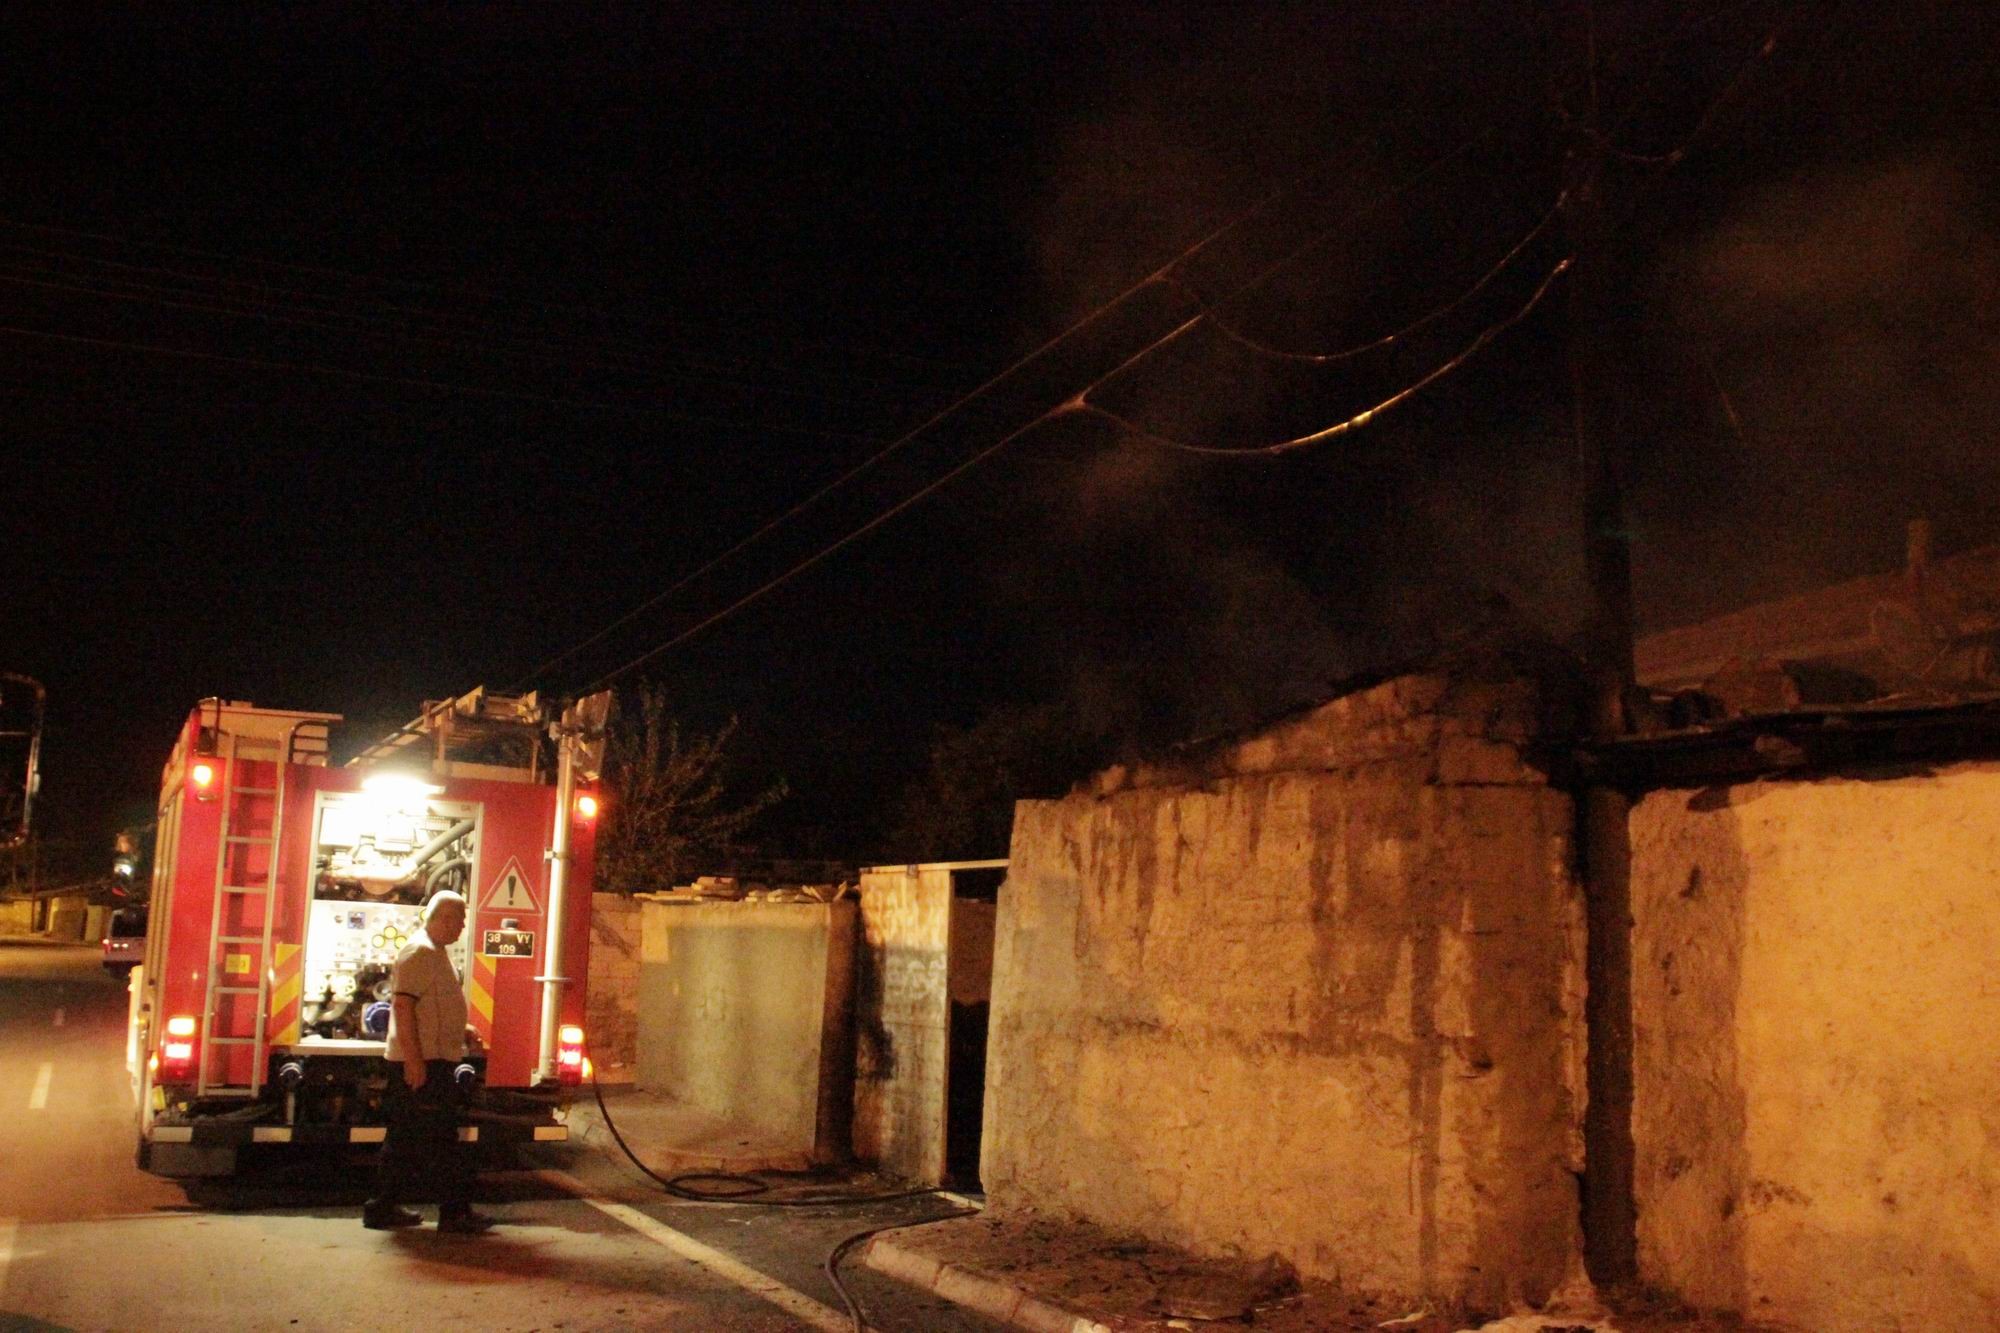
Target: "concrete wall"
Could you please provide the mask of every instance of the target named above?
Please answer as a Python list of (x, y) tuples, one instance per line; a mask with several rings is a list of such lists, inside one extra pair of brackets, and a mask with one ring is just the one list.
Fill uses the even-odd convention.
[(835, 1161), (848, 1153), (852, 1100), (852, 1003), (855, 923), (854, 903), (672, 902), (642, 899), (638, 1053), (639, 1084), (812, 1153), (816, 1161)]
[(34, 903), (29, 898), (0, 902), (0, 935), (25, 934), (32, 931), (34, 918)]
[(49, 898), (47, 910), (47, 932), (52, 938), (93, 944), (101, 941), (109, 918), (109, 908), (91, 905), (87, 894), (64, 894)]
[(859, 888), (862, 946), (857, 965), (854, 1153), (900, 1179), (928, 1185), (942, 1184), (946, 1170), (946, 1115), (950, 1017), (948, 985), (952, 906), (952, 875), (946, 868), (910, 866), (863, 870)]
[(1580, 1166), (1582, 911), (1570, 864), (1571, 802), (1520, 757), (1541, 726), (1542, 700), (1529, 684), (1451, 686), (1436, 677), (1408, 677), (1328, 704), (1245, 741), (1163, 768), (1112, 771), (1068, 798), (1019, 805), (997, 931), (982, 1173), (993, 1208), (1074, 1216), (1213, 1255), (1283, 1255), (1305, 1273), (1362, 1289), (1497, 1308), (1517, 1294), (1538, 1298), (1559, 1282), (1578, 1251), (1575, 1172)]
[[(854, 1147), (856, 1157), (904, 1180), (927, 1185), (944, 1184), (956, 1169), (968, 1177), (977, 1161), (976, 1125), (961, 1115), (954, 1127), (954, 1106), (968, 1097), (974, 1123), (979, 1102), (980, 1047), (961, 1019), (954, 1034), (954, 1006), (986, 1005), (991, 995), (995, 904), (956, 897), (955, 872), (969, 862), (865, 868), (860, 877), (859, 902), (862, 938), (857, 964)], [(976, 869), (996, 870), (1001, 863), (977, 863)]]
[(1650, 795), (1633, 811), (1635, 1113), (1642, 1276), (1698, 1306), (1784, 1320), (1817, 1331), (2000, 1328), (2000, 814), (2000, 764), (1859, 779), (1768, 783)]
[(641, 931), (639, 901), (623, 894), (597, 893), (592, 895), (591, 939), (589, 960), (586, 1032), (594, 1068), (601, 1079), (629, 1078), (637, 1066), (637, 1056)]

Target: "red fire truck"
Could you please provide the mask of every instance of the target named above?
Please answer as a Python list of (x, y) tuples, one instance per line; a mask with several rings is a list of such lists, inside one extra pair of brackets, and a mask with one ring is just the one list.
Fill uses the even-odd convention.
[(426, 705), (421, 717), (338, 767), (328, 766), (328, 731), (339, 715), (269, 709), (211, 698), (191, 711), (164, 770), (144, 961), (133, 976), (128, 1054), (137, 1094), (139, 1164), (163, 1176), (222, 1175), (234, 1170), (239, 1149), (250, 1144), (339, 1145), (380, 1141), (390, 967), (432, 895), (449, 888), (469, 901), (468, 929), (451, 951), (464, 982), (475, 1040), (456, 1075), (472, 1092), (460, 1138), (491, 1145), (566, 1138), (563, 1115), (581, 1075), (592, 851), (609, 695), (592, 696), (551, 717), (534, 694), (503, 697), (482, 690)]

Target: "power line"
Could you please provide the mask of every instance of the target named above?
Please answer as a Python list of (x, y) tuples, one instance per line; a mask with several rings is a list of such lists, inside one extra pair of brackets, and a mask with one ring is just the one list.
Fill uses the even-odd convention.
[[(825, 486), (759, 527), (745, 538), (570, 649), (529, 671), (509, 689), (516, 689), (581, 652), (652, 609), (915, 440), (1148, 288), (1172, 280), (1175, 269), (1191, 260), (1216, 241), (1261, 212), (1310, 175), (1310, 171), (1279, 187), (1204, 235), (1163, 264), (1071, 324)], [(915, 497), (869, 523), (864, 532), (933, 490), (942, 482), (925, 487)], [(789, 579), (789, 573), (722, 613), (727, 614)], [(808, 561), (809, 566), (860, 534), (858, 530)], [(1004, 438), (1006, 444), (1049, 416), (1045, 414)], [(996, 451), (991, 447), (974, 456), (974, 462)], [(946, 474), (945, 481), (965, 470), (962, 465)], [(702, 628), (720, 617), (712, 617), (696, 628)]]
[(749, 423), (682, 412), (654, 405), (562, 398), (418, 377), (381, 374), (331, 366), (323, 363), (237, 356), (182, 348), (0, 325), (1, 335), (129, 351), (263, 369), (292, 371), (504, 400), (601, 411), (651, 415), (697, 424), (750, 432), (772, 432), (848, 440), (869, 440), (869, 436), (766, 423)]
[[(1629, 164), (1671, 167), (1679, 164), (1706, 133), (1721, 110), (1736, 98), (1750, 77), (1775, 52), (1782, 33), (1799, 14), (1802, 6), (1796, 6), (1770, 26), (1751, 53), (1739, 65), (1735, 73), (1723, 87), (1704, 107), (1689, 130), (1676, 147), (1661, 153), (1650, 154), (1631, 151), (1611, 142), (1618, 132), (1615, 128), (1605, 136), (1604, 150), (1608, 156)], [(1645, 89), (1629, 105), (1620, 126), (1636, 117)], [(1656, 81), (1665, 71), (1667, 63), (1664, 53), (1656, 64), (1648, 85)]]
[[(432, 321), (444, 326), (438, 334), (458, 335), (499, 348), (540, 348), (559, 355), (567, 365), (576, 361), (576, 348), (615, 359), (600, 362), (604, 367), (639, 374), (661, 374), (660, 357), (670, 355), (676, 365), (729, 377), (729, 383), (805, 396), (809, 391), (739, 377), (740, 367), (693, 359), (677, 348), (620, 340), (632, 350), (621, 350), (596, 336), (562, 341), (515, 331), (515, 326), (457, 311), (435, 311), (353, 294), (316, 292), (217, 274), (205, 274), (63, 250), (26, 245), (17, 240), (0, 240), (0, 248), (49, 259), (169, 279), (174, 285), (162, 286), (129, 279), (63, 274), (94, 282), (117, 282), (132, 288), (176, 295), (196, 295), (285, 311), (384, 324), (413, 339), (434, 336), (431, 330), (414, 330), (393, 315)], [(834, 379), (844, 386), (860, 383), (898, 390), (902, 395), (942, 393), (940, 386), (929, 384), (919, 386), (867, 376), (830, 376), (788, 367), (791, 373)], [(218, 287), (244, 288), (266, 296), (241, 295), (209, 290)], [(344, 309), (308, 303), (317, 299), (351, 307)], [(671, 367), (663, 373), (686, 378), (688, 373)], [(512, 354), (530, 356), (535, 354), (523, 349)], [(364, 304), (374, 309), (350, 308)]]
[(1048, 409), (966, 459), (927, 485), (731, 604), (710, 615), (592, 683), (581, 693), (590, 693), (600, 689), (768, 594), (893, 518), (1039, 426), (1055, 418), (1061, 408)]
[[(660, 329), (666, 326), (629, 315), (615, 315), (592, 306), (552, 302), (433, 282), (230, 253), (0, 216), (0, 225), (44, 234), (67, 236), (230, 263), (396, 287), (439, 294), (468, 297), (495, 305), (512, 305)], [(836, 349), (849, 353), (956, 369), (954, 363), (885, 349), (864, 349), (849, 343), (835, 344), (808, 339), (800, 344)], [(436, 318), (462, 317), (413, 307), (399, 308)]]
[[(138, 291), (121, 291), (24, 275), (17, 270), (0, 270), (0, 282), (94, 296), (101, 299), (145, 303), (165, 308), (231, 316), (343, 334), (392, 339), (410, 342), (433, 342), (441, 346), (463, 349), (478, 347), (476, 343), (446, 338), (427, 333), (333, 324), (297, 315), (278, 314), (265, 310), (174, 298), (199, 294), (177, 289), (135, 283), (128, 280), (112, 279)], [(601, 369), (626, 369), (601, 362), (562, 362), (537, 354), (502, 348), (502, 354), (533, 357), (551, 364), (585, 364)], [(364, 318), (337, 311), (315, 310), (337, 318)], [(147, 291), (174, 293), (169, 296), (143, 294)], [(255, 302), (270, 307), (270, 302)]]
[[(758, 600), (885, 523), (1037, 427), (1066, 414), (1089, 412), (1105, 416), (1112, 415), (1085, 401), (1090, 392), (1202, 322), (1208, 316), (1205, 310), (1185, 321), (1057, 405), (1046, 410), (957, 465), (924, 487), (755, 589), (586, 686), (586, 692), (600, 689)], [(966, 402), (1053, 348), (1072, 334), (1154, 283), (1165, 282), (1180, 286), (1174, 279), (1174, 270), (1224, 234), (1265, 210), (1271, 203), (1285, 195), (1299, 183), (1298, 177), (1265, 197), (1130, 288), (1056, 336), (935, 417), (883, 451), (884, 455), (959, 409)], [(1370, 200), (1368, 204), (1344, 220), (1351, 222), (1409, 190), (1448, 161), (1454, 160), (1470, 147), (1491, 135), (1492, 127), (1436, 159), (1391, 190)], [(1222, 299), (1228, 300), (1261, 283), (1280, 267), (1294, 260), (1316, 241), (1316, 237), (1264, 269)], [(641, 610), (649, 609), (756, 537), (789, 515), (775, 521), (728, 553), (648, 602)], [(1549, 275), (1528, 306), (1515, 317), (1516, 321), (1527, 313), (1568, 264), (1566, 259)], [(559, 663), (641, 612), (637, 610), (555, 661)], [(1398, 398), (1405, 397), (1454, 368), (1456, 363), (1433, 372)], [(1505, 325), (1489, 330), (1458, 360), (1462, 361), (1497, 335)], [(873, 465), (873, 458), (856, 469), (856, 473)], [(547, 667), (540, 667), (521, 682), (531, 679)], [(1379, 407), (1366, 416), (1386, 408)], [(845, 477), (833, 485), (843, 484)]]
[[(1322, 365), (1351, 359), (1389, 346), (1406, 338), (1458, 309), (1486, 288), (1558, 219), (1567, 195), (1565, 191), (1546, 214), (1492, 266), (1469, 287), (1452, 299), (1394, 331), (1363, 343), (1329, 353), (1310, 353), (1280, 348), (1244, 331), (1212, 304), (1207, 311), (1207, 324), (1232, 341), (1250, 350), (1271, 358), (1305, 364)], [(1201, 300), (1201, 293), (1188, 286), (1190, 294)]]
[[(775, 392), (823, 404), (838, 401), (823, 393), (740, 378), (666, 368), (648, 369), (639, 363), (622, 364), (564, 355), (555, 355), (406, 328), (360, 327), (253, 308), (259, 305), (284, 310), (284, 304), (231, 296), (217, 297), (226, 304), (175, 298), (207, 294), (182, 287), (164, 287), (121, 278), (86, 278), (76, 283), (58, 282), (41, 270), (0, 269), (0, 282), (93, 296), (103, 299), (141, 303), (343, 334), (473, 351), (484, 347), (503, 356), (517, 357), (567, 369), (586, 366), (640, 378), (663, 376), (699, 382), (707, 379), (761, 392)], [(290, 309), (383, 325), (389, 321), (358, 313), (295, 305)], [(56, 252), (30, 252), (125, 268), (146, 268)], [(829, 438), (867, 438), (850, 432), (826, 431)], [(526, 340), (561, 353), (560, 345), (536, 339)], [(85, 283), (117, 283), (129, 291)], [(27, 249), (2, 241), (0, 247)], [(148, 295), (144, 292), (164, 292), (168, 295)]]
[[(391, 315), (469, 326), (465, 331), (482, 328), (500, 331), (512, 327), (458, 312), (436, 311), (354, 294), (317, 292), (217, 274), (200, 274), (154, 265), (137, 264), (100, 256), (28, 246), (16, 241), (3, 241), (0, 246), (38, 256), (176, 280), (179, 285), (171, 287), (144, 284), (128, 279), (90, 278), (94, 281), (120, 281), (129, 286), (178, 294), (200, 294), (256, 306), (388, 324)], [(538, 346), (567, 353), (575, 347), (587, 348), (594, 353), (619, 355), (596, 339), (577, 341), (568, 346), (541, 338), (500, 333), (500, 341)], [(365, 303), (381, 313), (308, 304), (314, 300), (342, 303), (351, 307)], [(245, 288), (262, 296), (245, 296), (206, 290), (202, 288)], [(645, 365), (638, 353), (629, 353), (632, 369)]]
[(1717, 96), (1708, 103), (1679, 145), (1663, 153), (1643, 154), (1607, 144), (1606, 152), (1620, 161), (1638, 165), (1674, 166), (1679, 164), (1706, 133), (1721, 110), (1733, 100), (1752, 74), (1776, 50), (1780, 29), (1773, 27), (1758, 48), (1740, 67), (1736, 74)]
[(1127, 363), (1072, 398), (1058, 410), (1093, 415), (1112, 422), (1146, 442), (1192, 454), (1237, 457), (1269, 457), (1303, 448), (1365, 426), (1463, 365), (1496, 338), (1530, 314), (1573, 261), (1566, 257), (1551, 269), (1525, 303), (1505, 319), (1485, 328), (1463, 350), (1396, 392), (1360, 412), (1311, 433), (1272, 443), (1254, 446), (1203, 445), (1172, 438), (1086, 400), (1091, 391), (1201, 321), (1199, 315), (1130, 359)]
[[(1391, 200), (1399, 198), (1498, 133), (1499, 127), (1496, 123), (1461, 142), (1453, 148), (1430, 160), (1424, 167), (1389, 190), (1378, 194), (1344, 220), (1350, 223), (1366, 217)], [(1214, 308), (1235, 300), (1256, 289), (1278, 272), (1295, 263), (1327, 240), (1339, 228), (1330, 226), (1316, 230), (1302, 242), (1266, 265), (1250, 278), (1210, 304)]]

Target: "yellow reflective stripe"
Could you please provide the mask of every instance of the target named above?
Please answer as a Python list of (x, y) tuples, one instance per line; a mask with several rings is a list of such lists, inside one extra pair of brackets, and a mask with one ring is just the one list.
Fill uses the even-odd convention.
[(292, 1044), (300, 1040), (301, 1016), (298, 1007), (302, 992), (301, 945), (277, 942), (273, 948), (275, 985), (270, 1007), (272, 1019), (284, 1018), (284, 1025), (268, 1036), (274, 1044)]

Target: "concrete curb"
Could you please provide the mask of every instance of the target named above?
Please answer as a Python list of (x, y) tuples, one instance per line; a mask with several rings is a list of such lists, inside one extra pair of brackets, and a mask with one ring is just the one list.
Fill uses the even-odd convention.
[(1055, 1305), (1025, 1289), (977, 1271), (940, 1262), (899, 1245), (889, 1233), (871, 1240), (864, 1257), (867, 1267), (1026, 1333), (1114, 1333), (1108, 1326)]

